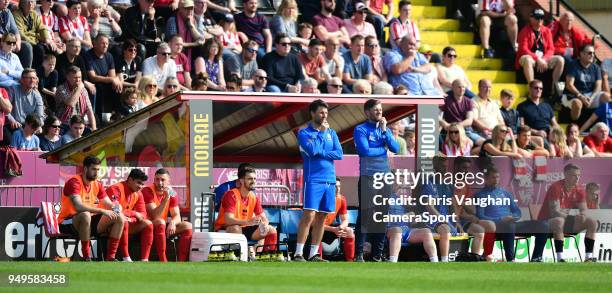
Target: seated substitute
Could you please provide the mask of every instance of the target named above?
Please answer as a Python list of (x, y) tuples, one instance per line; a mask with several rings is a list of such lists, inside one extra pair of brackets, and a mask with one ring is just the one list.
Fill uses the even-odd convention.
[[(335, 212), (327, 214), (324, 224), (324, 232), (322, 242), (329, 244), (340, 237), (342, 240), (344, 254), (346, 262), (353, 262), (355, 251), (355, 238), (353, 229), (348, 226), (349, 222), (348, 218), (347, 203), (345, 196), (340, 193), (341, 189), (341, 182), (339, 178), (336, 178)], [(337, 215), (340, 215), (341, 224), (333, 227), (333, 224)], [(319, 246), (319, 253), (322, 257), (322, 246)]]

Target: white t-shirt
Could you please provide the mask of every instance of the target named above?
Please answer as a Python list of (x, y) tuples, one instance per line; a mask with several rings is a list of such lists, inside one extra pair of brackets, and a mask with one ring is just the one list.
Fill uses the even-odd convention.
[(156, 60), (157, 56), (152, 56), (145, 59), (143, 63), (142, 72), (143, 75), (150, 75), (154, 77), (158, 85), (163, 85), (168, 77), (176, 77), (177, 68), (176, 64), (173, 59), (168, 58), (168, 61), (163, 65), (163, 69), (159, 67)]

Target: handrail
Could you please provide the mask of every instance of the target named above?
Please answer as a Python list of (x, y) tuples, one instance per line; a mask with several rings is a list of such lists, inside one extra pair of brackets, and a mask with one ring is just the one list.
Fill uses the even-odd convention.
[[(556, 16), (559, 17), (560, 15), (560, 5), (563, 4), (565, 8), (571, 12), (594, 33), (594, 41), (597, 37), (604, 42), (610, 48), (612, 48), (612, 43), (603, 35), (574, 8), (571, 4), (564, 0), (556, 0)], [(549, 3), (550, 14), (553, 15), (553, 0), (550, 0)]]

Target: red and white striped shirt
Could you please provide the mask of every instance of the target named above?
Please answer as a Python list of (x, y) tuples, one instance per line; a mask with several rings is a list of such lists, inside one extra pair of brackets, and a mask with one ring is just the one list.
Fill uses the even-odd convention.
[(414, 39), (418, 42), (420, 42), (420, 33), (418, 28), (414, 21), (408, 20), (403, 24), (399, 18), (396, 18), (392, 20), (390, 27), (390, 42), (393, 49), (399, 48), (398, 41), (403, 37), (408, 34), (412, 35)]
[(471, 140), (467, 139), (465, 145), (462, 150), (458, 145), (452, 144), (454, 145), (449, 145), (448, 143), (444, 143), (442, 151), (444, 155), (448, 157), (469, 156), (471, 155), (471, 149), (473, 145)]
[(60, 34), (67, 32), (69, 32), (71, 36), (78, 38), (79, 40), (83, 40), (85, 32), (91, 31), (89, 25), (85, 17), (81, 16), (77, 17), (74, 21), (70, 19), (66, 16), (59, 18), (59, 30)]
[(223, 48), (233, 49), (241, 44), (240, 39), (237, 33), (235, 32), (231, 32), (227, 31), (229, 32), (224, 32), (220, 35), (218, 37), (219, 40), (223, 46)]
[(43, 23), (49, 32), (49, 34), (51, 38), (51, 40), (56, 41), (56, 39), (55, 32), (59, 31), (58, 17), (51, 11), (46, 15), (42, 12), (40, 6), (36, 12), (41, 16), (42, 25)]
[[(481, 7), (480, 5), (482, 11), (490, 11), (500, 13), (504, 12), (507, 8), (503, 0), (481, 0), (480, 3)], [(506, 1), (510, 4), (513, 4), (513, 0)]]

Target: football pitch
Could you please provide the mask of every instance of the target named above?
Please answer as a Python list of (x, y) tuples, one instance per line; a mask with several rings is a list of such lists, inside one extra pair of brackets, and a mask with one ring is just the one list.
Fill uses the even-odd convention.
[(77, 292), (196, 292), (356, 292), (457, 291), (522, 292), (529, 291), (554, 291), (558, 292), (575, 291), (585, 292), (602, 291), (609, 292), (612, 287), (612, 265), (600, 263), (569, 263), (561, 264), (541, 263), (535, 264), (505, 263), (326, 263), (175, 263), (72, 262), (68, 263), (39, 262), (2, 262), (0, 266), (0, 274), (4, 279), (9, 274), (67, 274), (69, 282), (64, 287), (39, 286), (8, 286), (6, 280), (1, 281), (0, 292), (42, 292), (46, 291)]

